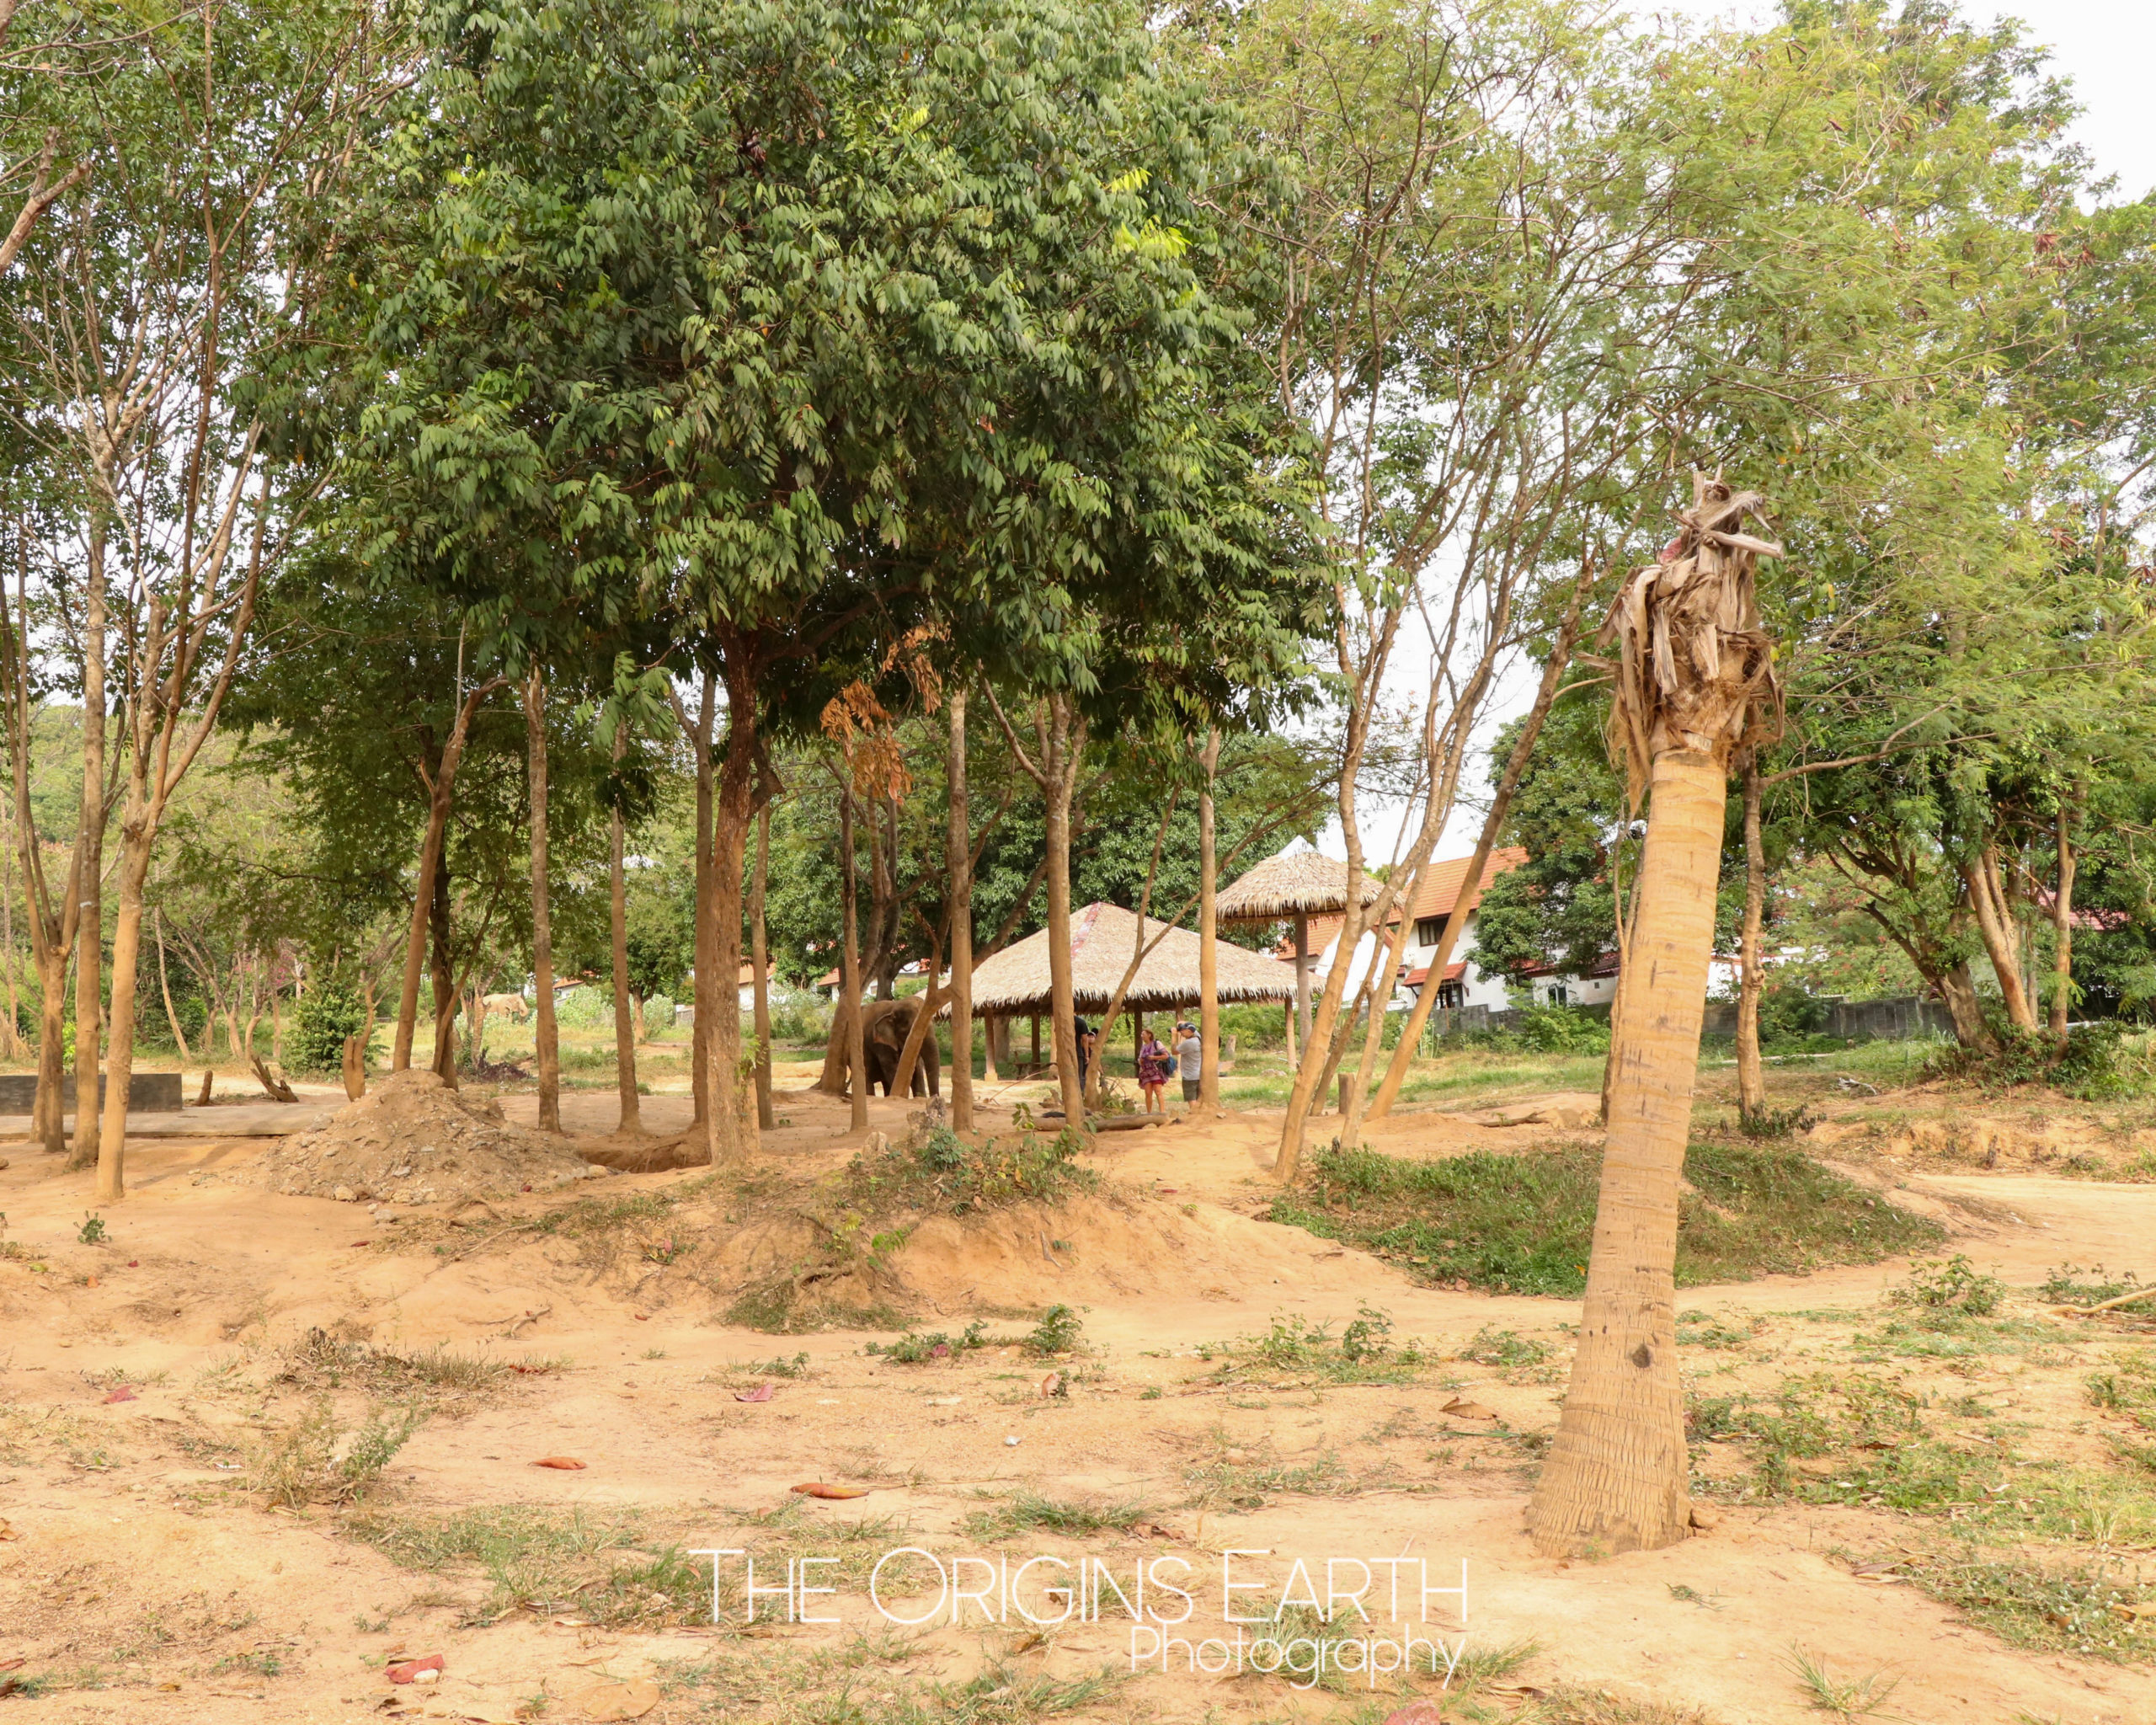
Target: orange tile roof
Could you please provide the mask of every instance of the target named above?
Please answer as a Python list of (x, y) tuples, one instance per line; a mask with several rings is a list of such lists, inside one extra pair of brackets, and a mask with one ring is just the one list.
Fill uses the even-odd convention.
[[(1427, 871), (1415, 896), (1412, 914), (1415, 921), (1453, 914), (1471, 855), (1433, 862)], [(1471, 913), (1493, 879), (1524, 864), (1529, 855), (1524, 847), (1512, 846), (1493, 850), (1472, 900), (1464, 908)], [(1308, 949), (1313, 955), (1321, 954), (1338, 932), (1342, 921), (1337, 914), (1311, 917), (1308, 925)], [(1292, 956), (1294, 943), (1291, 932), (1284, 939), (1279, 950)], [(1400, 920), (1396, 908), (1388, 917), (1388, 924)]]

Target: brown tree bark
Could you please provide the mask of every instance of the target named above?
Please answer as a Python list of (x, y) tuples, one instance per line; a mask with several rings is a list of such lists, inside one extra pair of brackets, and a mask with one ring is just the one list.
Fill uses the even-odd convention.
[(83, 783), (76, 849), (83, 860), (79, 884), (80, 918), (75, 950), (76, 1059), (75, 1063), (75, 1130), (72, 1167), (88, 1167), (99, 1159), (101, 1106), (99, 1084), (103, 1024), (102, 874), (106, 812), (105, 768), (106, 542), (101, 511), (90, 531), (83, 600), (82, 740)]
[(741, 1036), (739, 991), (744, 905), (744, 864), (755, 806), (754, 788), (758, 761), (758, 688), (755, 667), (739, 652), (728, 655), (728, 725), (714, 793), (712, 849), (712, 886), (707, 911), (700, 905), (700, 922), (709, 921), (713, 974), (710, 986), (712, 1010), (708, 1040), (709, 1092), (708, 1140), (713, 1166), (735, 1162), (757, 1144), (757, 1118), (753, 1108), (742, 1108)]
[(1214, 792), (1221, 741), (1218, 728), (1209, 728), (1201, 760), (1205, 776), (1198, 807), (1200, 894), (1198, 907), (1201, 1067), (1198, 1110), (1217, 1117), (1221, 1114), (1219, 1077), (1220, 1018), (1218, 995), (1217, 852)]
[(2066, 1046), (2073, 1000), (2072, 961), (2073, 943), (2073, 904), (2078, 861), (2071, 827), (2071, 803), (2063, 797), (2056, 817), (2057, 879), (2052, 909), (2055, 940), (2053, 991), (2049, 1013), (2049, 1029), (2062, 1051)]
[(548, 764), (545, 722), (545, 686), (542, 670), (535, 662), (523, 685), (522, 699), (526, 726), (533, 972), (535, 980), (535, 1052), (538, 1082), (537, 1125), (540, 1131), (561, 1132), (559, 1044), (553, 992), (548, 859)]
[(451, 878), (446, 867), (438, 867), (434, 876), (428, 926), (431, 951), (430, 976), (435, 1007), (433, 1069), (450, 1089), (457, 1089), (456, 1022), (461, 1005), (456, 979), (452, 944)]
[(1746, 750), (1743, 760), (1743, 815), (1747, 862), (1746, 895), (1741, 948), (1742, 970), (1737, 1018), (1737, 1056), (1740, 1115), (1749, 1120), (1763, 1116), (1767, 1107), (1758, 1029), (1759, 1003), (1764, 987), (1763, 932), (1766, 873), (1762, 825), (1762, 783), (1756, 750)]
[[(625, 822), (618, 801), (610, 810), (610, 927), (611, 974), (613, 991), (619, 1106), (617, 1132), (628, 1133), (641, 1130), (636, 1054), (636, 1028), (631, 1001), (626, 921)], [(627, 734), (626, 719), (616, 720), (611, 756), (616, 766), (625, 756)]]
[(1731, 751), (1758, 741), (1752, 727), (1773, 692), (1772, 649), (1758, 623), (1750, 558), (1780, 549), (1738, 531), (1758, 499), (1699, 475), (1679, 542), (1629, 581), (1620, 607), (1624, 654), (1616, 677), (1614, 729), (1635, 794), (1649, 792), (1649, 824), (1625, 954), (1625, 985), (1614, 1033), (1605, 1151), (1577, 1343), (1560, 1423), (1529, 1510), (1534, 1548), (1548, 1556), (1659, 1548), (1689, 1530), (1689, 1466), (1676, 1345), (1674, 1267), (1681, 1184), (1710, 968)]
[(947, 778), (948, 794), (947, 875), (947, 891), (950, 904), (951, 1116), (953, 1130), (971, 1131), (974, 1124), (972, 1051), (974, 1035), (971, 998), (972, 941), (972, 840), (967, 781), (966, 691), (955, 684), (947, 692), (949, 733)]
[(693, 945), (694, 984), (692, 990), (691, 1064), (695, 1126), (708, 1134), (710, 1114), (710, 1042), (716, 1013), (715, 957), (712, 948), (714, 925), (707, 912), (713, 892), (712, 827), (715, 799), (712, 754), (717, 690), (716, 680), (707, 675), (702, 682), (696, 718), (689, 731), (695, 758), (696, 807), (696, 925)]
[(1627, 971), (1653, 984), (1627, 990), (1616, 1034), (1624, 1062), (1614, 1084), (1586, 1298), (1575, 1362), (1557, 1434), (1529, 1514), (1534, 1545), (1545, 1553), (1652, 1549), (1683, 1538), (1689, 1525), (1688, 1465), (1676, 1350), (1673, 1268), (1680, 1183), (1710, 963), (1726, 789), (1725, 763), (1712, 755), (1670, 749), (1655, 761), (1651, 819)]
[(841, 973), (841, 1009), (846, 1014), (846, 1071), (851, 1099), (850, 1130), (865, 1133), (868, 1125), (868, 1075), (866, 1063), (864, 1027), (859, 1005), (862, 990), (858, 952), (857, 890), (853, 827), (853, 794), (849, 782), (841, 788), (840, 799), (842, 914), (843, 925)]
[[(500, 678), (491, 678), (472, 689), (459, 705), (450, 736), (431, 774), (422, 765), (419, 774), (429, 795), (429, 812), (422, 842), (407, 943), (392, 1063), (392, 1071), (409, 1068), (415, 1034), (419, 987), (426, 957), (429, 923), (433, 915), (436, 879), (440, 871), (447, 821), (452, 804), (455, 777), (467, 743), (471, 724), (483, 700), (504, 682)], [(437, 1017), (442, 1005), (437, 996)]]
[(2038, 1027), (2021, 976), (2021, 954), (2018, 932), (2000, 880), (1996, 846), (1988, 844), (1972, 858), (1961, 862), (1958, 869), (1984, 947), (1995, 972), (2009, 1023), (2023, 1032), (2034, 1033)]
[(769, 1007), (769, 972), (766, 921), (770, 809), (768, 795), (759, 802), (756, 817), (756, 846), (750, 903), (753, 1002), (753, 1026), (755, 1049), (755, 1083), (759, 1129), (770, 1130), (776, 1125), (772, 1092), (771, 1025)]

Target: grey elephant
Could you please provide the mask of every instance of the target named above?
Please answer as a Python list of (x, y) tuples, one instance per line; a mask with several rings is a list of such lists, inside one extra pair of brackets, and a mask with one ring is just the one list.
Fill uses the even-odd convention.
[[(921, 996), (869, 1001), (863, 1008), (863, 1038), (870, 1091), (880, 1086), (885, 1095), (892, 1095), (903, 1050), (921, 1005)], [(910, 1088), (914, 1095), (941, 1096), (938, 1049), (932, 1032), (924, 1037)]]

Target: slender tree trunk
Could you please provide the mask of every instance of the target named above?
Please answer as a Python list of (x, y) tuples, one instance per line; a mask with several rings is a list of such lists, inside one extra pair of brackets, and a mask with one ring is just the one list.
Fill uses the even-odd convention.
[(2078, 862), (2071, 830), (2070, 801), (2062, 798), (2057, 816), (2057, 880), (2052, 910), (2055, 944), (2053, 990), (2049, 1014), (2049, 1031), (2063, 1051), (2067, 1043), (2073, 991), (2072, 976), (2073, 895)]
[[(1580, 611), (1589, 584), (1584, 579), (1576, 584), (1571, 605), (1555, 638), (1533, 704), (1514, 740), (1455, 900), (1455, 913), (1446, 919), (1428, 962), (1425, 984), (1416, 997), (1376, 1095), (1369, 1104), (1369, 1117), (1376, 1119), (1389, 1114), (1409, 1071), (1442, 987), (1444, 976), (1466, 921), (1466, 907), (1473, 904), (1518, 786), (1572, 657), (1577, 641)], [(1402, 904), (1403, 919), (1412, 910), (1412, 902)]]
[(1995, 850), (1988, 845), (1977, 858), (1961, 865), (1960, 873), (1987, 953), (1995, 972), (2009, 1023), (2020, 1031), (2033, 1033), (2037, 1028), (2034, 1012), (2022, 983), (2020, 956), (2011, 911), (1999, 887)]
[(115, 1203), (124, 1197), (128, 1095), (131, 1086), (137, 1000), (137, 976), (145, 886), (154, 832), (147, 809), (138, 807), (132, 793), (124, 826), (111, 981), (110, 1040), (97, 1164), (96, 1195), (99, 1203)]
[(1066, 1124), (1082, 1129), (1085, 1119), (1082, 1086), (1077, 1053), (1071, 939), (1070, 862), (1070, 804), (1078, 754), (1082, 751), (1082, 727), (1075, 719), (1074, 704), (1068, 695), (1058, 691), (1045, 699), (1048, 718), (1041, 763), (1045, 772), (1048, 925), (1054, 1056)]
[(713, 1006), (707, 1055), (711, 1073), (708, 1140), (713, 1165), (735, 1162), (756, 1146), (758, 1124), (753, 1105), (743, 1108), (739, 989), (744, 921), (746, 851), (754, 811), (758, 692), (752, 675), (738, 669), (729, 671), (728, 724), (716, 788), (712, 849), (711, 944), (714, 973), (708, 990)]
[(1202, 1064), (1198, 1109), (1217, 1118), (1221, 1113), (1219, 1076), (1220, 1020), (1217, 976), (1217, 851), (1214, 791), (1221, 743), (1218, 728), (1211, 728), (1200, 758), (1205, 774), (1198, 806), (1199, 869), (1199, 1007)]
[(1295, 998), (1296, 1028), (1301, 1045), (1307, 1049), (1310, 1039), (1311, 1007), (1309, 977), (1310, 957), (1308, 948), (1308, 918), (1306, 913), (1298, 912), (1294, 918), (1295, 953)]
[(774, 1129), (776, 1121), (773, 1105), (766, 913), (770, 814), (767, 798), (759, 804), (756, 815), (756, 846), (750, 904), (751, 948), (753, 1022), (755, 1050), (755, 1097), (759, 1130)]
[[(610, 810), (610, 937), (619, 1101), (618, 1131), (629, 1134), (641, 1130), (635, 1046), (636, 1028), (632, 1014), (626, 921), (625, 822), (618, 801)], [(625, 755), (627, 729), (625, 721), (616, 723), (611, 758), (618, 765)]]
[(1397, 916), (1390, 937), (1373, 953), (1373, 971), (1368, 981), (1369, 1017), (1363, 1052), (1343, 1108), (1339, 1144), (1344, 1150), (1359, 1144), (1359, 1133), (1389, 1012), (1387, 1007), (1401, 971), (1401, 957), (1413, 925), (1412, 913), (1422, 871), (1411, 870), (1400, 899)]
[(709, 913), (713, 892), (712, 829), (714, 809), (714, 777), (712, 759), (717, 681), (708, 676), (703, 679), (692, 742), (696, 763), (696, 913), (691, 1060), (695, 1126), (710, 1135), (710, 1050), (718, 996), (715, 957), (711, 947), (716, 924)]
[[(449, 737), (431, 777), (421, 773), (429, 797), (429, 814), (423, 836), (408, 936), (392, 1065), (393, 1071), (409, 1068), (415, 1035), (419, 987), (426, 957), (429, 926), (435, 911), (437, 884), (446, 879), (442, 857), (456, 775), (468, 739), (470, 726), (481, 703), (503, 680), (493, 677), (471, 690), (460, 702)], [(446, 939), (447, 911), (445, 891), (441, 915)], [(435, 1003), (438, 1019), (444, 1008), (439, 994)], [(453, 1069), (444, 1081), (454, 1086)], [(455, 1012), (453, 999), (447, 1010)]]
[(868, 1074), (866, 1063), (864, 1028), (858, 1004), (862, 990), (859, 964), (857, 911), (858, 897), (853, 828), (853, 795), (851, 782), (841, 788), (840, 803), (842, 913), (843, 924), (841, 972), (841, 988), (846, 1019), (846, 1071), (851, 1102), (850, 1130), (865, 1133), (868, 1125)]
[(1688, 1462), (1674, 1331), (1674, 1257), (1679, 1194), (1710, 964), (1726, 792), (1725, 764), (1712, 755), (1668, 748), (1653, 761), (1651, 820), (1625, 974), (1653, 984), (1626, 990), (1616, 1035), (1623, 1064), (1614, 1081), (1598, 1210), (1578, 1345), (1557, 1434), (1529, 1513), (1534, 1545), (1545, 1553), (1652, 1549), (1682, 1538), (1689, 1526)]
[(451, 943), (451, 895), (449, 873), (445, 866), (435, 870), (430, 919), (432, 948), (432, 980), (435, 1010), (435, 1047), (432, 1067), (449, 1089), (460, 1088), (456, 1065), (456, 1044), (455, 1024), (460, 1008)]
[(175, 1012), (170, 991), (160, 911), (156, 915), (153, 924), (158, 960), (158, 972), (162, 999), (183, 1065), (183, 1070), (192, 1062), (191, 1052), (183, 1028)]
[(12, 913), (12, 873), (14, 845), (13, 834), (8, 832), (0, 842), (0, 964), (4, 964), (7, 1003), (7, 1023), (3, 1035), (0, 1035), (0, 1049), (9, 1061), (19, 1058), (24, 1050), (20, 1035), (16, 945)]
[(37, 953), (40, 991), (38, 1085), (35, 1100), (32, 1135), (49, 1155), (64, 1155), (67, 1150), (64, 1120), (67, 1074), (64, 1043), (67, 991), (70, 955), (66, 948), (54, 948)]
[(1759, 1004), (1764, 988), (1763, 931), (1766, 875), (1762, 825), (1763, 789), (1756, 750), (1746, 750), (1743, 762), (1743, 815), (1747, 862), (1746, 895), (1742, 936), (1740, 987), (1737, 1017), (1737, 1055), (1740, 1114), (1748, 1120), (1763, 1116), (1767, 1106), (1758, 1029)]
[(1940, 969), (1932, 980), (1955, 1025), (1956, 1038), (1963, 1045), (1983, 1051), (1995, 1051), (1997, 1044), (1983, 1009), (1982, 1002), (1967, 961), (1958, 960)]
[(77, 849), (83, 860), (80, 879), (80, 915), (76, 949), (76, 1126), (73, 1166), (86, 1168), (99, 1161), (100, 1100), (99, 1093), (102, 1016), (102, 888), (106, 728), (105, 660), (106, 608), (105, 537), (102, 521), (92, 529), (83, 605), (83, 782)]
[(971, 997), (972, 940), (971, 837), (967, 780), (966, 695), (963, 686), (954, 686), (947, 692), (949, 733), (947, 772), (948, 800), (947, 889), (950, 901), (951, 1114), (953, 1129), (962, 1133), (974, 1129), (974, 1101), (971, 1054), (974, 1037)]
[(542, 670), (535, 662), (522, 689), (527, 739), (532, 953), (536, 988), (535, 1050), (538, 1083), (537, 1123), (540, 1131), (561, 1132), (559, 1044), (554, 1002), (549, 894), (548, 830), (548, 763), (545, 724), (545, 688)]

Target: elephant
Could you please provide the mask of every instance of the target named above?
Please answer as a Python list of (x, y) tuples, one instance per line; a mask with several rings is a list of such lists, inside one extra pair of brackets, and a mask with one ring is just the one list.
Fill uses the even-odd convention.
[[(885, 1095), (891, 1095), (905, 1042), (922, 1003), (919, 996), (902, 999), (871, 1001), (863, 1006), (863, 1036), (870, 1092), (880, 1085)], [(932, 1030), (923, 1039), (911, 1082), (911, 1093), (941, 1097), (938, 1049)]]

